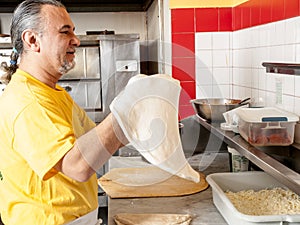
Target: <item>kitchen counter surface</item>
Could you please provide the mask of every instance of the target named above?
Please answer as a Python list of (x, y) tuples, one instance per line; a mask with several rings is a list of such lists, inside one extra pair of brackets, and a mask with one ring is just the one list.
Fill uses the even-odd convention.
[[(113, 216), (119, 213), (173, 213), (190, 214), (193, 218), (191, 225), (225, 225), (227, 224), (214, 205), (212, 199), (212, 192), (210, 186), (209, 188), (201, 192), (191, 195), (176, 197), (143, 198), (114, 199), (108, 198), (108, 225), (114, 225)], [(188, 158), (188, 161), (194, 169), (200, 171), (206, 175), (219, 172), (229, 172), (229, 164), (228, 153), (214, 153), (210, 152), (208, 153), (201, 153)], [(113, 156), (109, 162), (109, 168), (136, 167), (141, 167), (149, 164), (142, 160), (140, 156), (129, 157)]]

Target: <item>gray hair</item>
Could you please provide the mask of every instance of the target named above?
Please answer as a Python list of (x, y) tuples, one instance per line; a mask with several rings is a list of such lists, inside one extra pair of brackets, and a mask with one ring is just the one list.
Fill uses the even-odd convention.
[(51, 5), (59, 7), (64, 7), (62, 3), (56, 0), (26, 0), (19, 4), (15, 10), (12, 19), (10, 32), (13, 46), (17, 51), (20, 55), (23, 51), (23, 43), (21, 38), (22, 32), (26, 29), (31, 29), (42, 33), (43, 29), (42, 23), (43, 15), (41, 15), (41, 9), (43, 5)]
[(7, 73), (0, 79), (4, 83), (8, 83), (10, 80), (12, 75), (18, 67), (17, 62), (19, 55), (23, 53), (24, 50), (23, 45), (22, 36), (22, 32), (27, 29), (31, 29), (38, 32), (41, 36), (44, 30), (43, 21), (43, 16), (41, 13), (41, 9), (43, 5), (52, 5), (57, 7), (61, 7), (65, 8), (65, 6), (60, 2), (56, 0), (25, 0), (17, 6), (13, 14), (10, 30), (12, 44), (13, 46), (13, 51), (10, 57), (11, 62), (9, 67), (5, 62), (1, 63), (1, 69)]

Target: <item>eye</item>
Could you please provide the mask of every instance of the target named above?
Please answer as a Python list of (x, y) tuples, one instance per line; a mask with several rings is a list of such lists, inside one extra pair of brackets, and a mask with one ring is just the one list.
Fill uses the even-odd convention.
[(65, 34), (69, 34), (69, 31), (62, 31), (59, 33)]

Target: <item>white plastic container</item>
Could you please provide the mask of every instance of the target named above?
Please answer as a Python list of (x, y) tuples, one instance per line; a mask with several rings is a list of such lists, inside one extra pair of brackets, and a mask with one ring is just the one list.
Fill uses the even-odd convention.
[(294, 135), (295, 125), (299, 118), (298, 116), (289, 112), (284, 111), (277, 108), (269, 107), (264, 108), (242, 108), (237, 111), (237, 114), (239, 118), (238, 127), (240, 135), (247, 141), (251, 144), (255, 146), (287, 146), (292, 144), (294, 140)]
[(278, 187), (286, 188), (286, 186), (282, 184), (272, 177), (265, 172), (257, 171), (250, 171), (252, 172), (234, 173), (217, 173), (208, 175), (206, 178), (212, 189), (213, 201), (216, 207), (229, 225), (286, 225), (300, 225), (300, 215), (279, 215), (257, 216), (252, 216), (241, 213), (237, 210), (226, 196), (225, 191), (229, 190), (235, 192), (252, 189), (256, 191), (267, 188), (271, 188)]

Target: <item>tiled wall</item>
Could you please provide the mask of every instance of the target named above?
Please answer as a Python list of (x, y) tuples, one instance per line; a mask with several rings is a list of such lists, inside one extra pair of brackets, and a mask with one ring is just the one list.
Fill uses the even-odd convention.
[[(299, 0), (249, 0), (249, 1), (233, 8), (209, 8), (171, 9), (173, 53), (172, 51), (173, 68), (172, 75), (180, 80), (183, 89), (180, 101), (180, 116), (184, 117), (195, 114), (189, 102), (190, 99), (204, 97), (234, 97), (238, 98), (251, 97), (258, 99), (263, 99), (266, 105), (274, 105), (296, 113), (300, 116), (300, 96), (299, 92), (300, 76), (294, 76), (271, 74), (267, 74), (261, 64), (263, 61), (286, 62), (300, 62), (300, 37)], [(282, 95), (278, 94), (282, 85)]]

